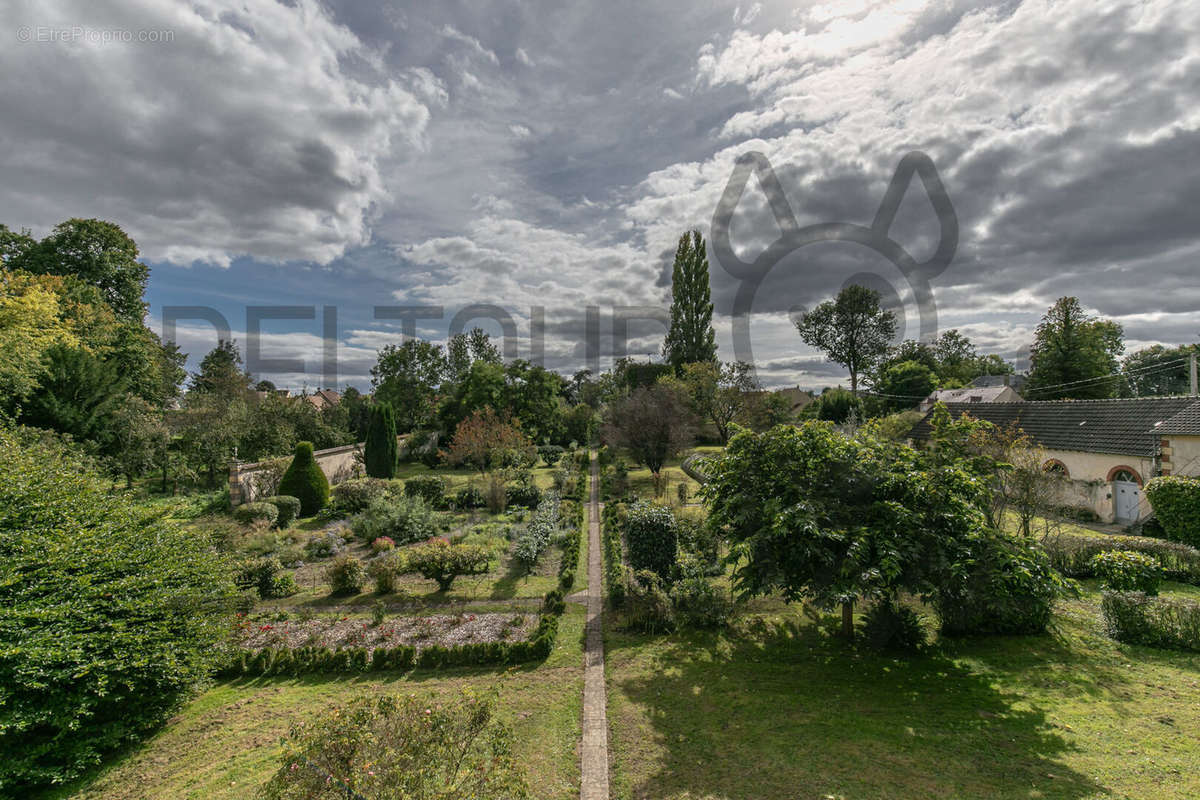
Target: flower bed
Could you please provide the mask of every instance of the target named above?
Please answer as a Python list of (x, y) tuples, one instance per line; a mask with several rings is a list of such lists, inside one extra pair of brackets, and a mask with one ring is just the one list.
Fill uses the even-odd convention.
[(525, 640), (536, 625), (537, 615), (522, 613), (461, 613), (456, 615), (394, 616), (377, 625), (360, 618), (341, 616), (274, 622), (256, 622), (242, 617), (237, 624), (237, 643), (240, 648), (256, 652), (264, 648), (284, 648), (317, 647), (328, 648), (363, 647), (369, 650), (403, 644), (420, 648), (432, 645), (448, 646), (484, 642), (512, 642)]

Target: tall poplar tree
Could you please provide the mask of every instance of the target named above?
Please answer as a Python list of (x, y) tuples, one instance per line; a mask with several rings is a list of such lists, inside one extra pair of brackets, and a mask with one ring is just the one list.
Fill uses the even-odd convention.
[(671, 324), (662, 350), (665, 360), (678, 370), (685, 364), (716, 361), (717, 355), (712, 318), (713, 309), (709, 279), (709, 267), (706, 252), (706, 244), (699, 231), (690, 231), (680, 237), (673, 265), (672, 286)]

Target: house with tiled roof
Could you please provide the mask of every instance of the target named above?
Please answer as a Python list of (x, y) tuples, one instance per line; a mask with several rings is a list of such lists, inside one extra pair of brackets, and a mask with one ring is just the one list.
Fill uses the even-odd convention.
[(317, 409), (320, 410), (334, 406), (340, 401), (340, 394), (334, 390), (326, 389), (320, 389), (312, 394), (307, 396), (306, 400)]
[[(1003, 429), (1018, 428), (1045, 450), (1045, 468), (1067, 478), (1064, 504), (1089, 509), (1105, 522), (1133, 522), (1149, 513), (1142, 491), (1145, 481), (1157, 475), (1200, 476), (1200, 397), (1157, 397), (1108, 400), (1031, 401), (1002, 403), (950, 403), (945, 406), (955, 418), (965, 414), (988, 421)], [(930, 439), (932, 410), (913, 429), (909, 438), (919, 445)]]

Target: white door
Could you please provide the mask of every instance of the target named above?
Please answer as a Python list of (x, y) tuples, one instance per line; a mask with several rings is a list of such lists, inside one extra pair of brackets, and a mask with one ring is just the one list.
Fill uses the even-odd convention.
[(1136, 482), (1116, 480), (1112, 483), (1115, 508), (1115, 517), (1118, 522), (1136, 522), (1139, 516), (1140, 488)]

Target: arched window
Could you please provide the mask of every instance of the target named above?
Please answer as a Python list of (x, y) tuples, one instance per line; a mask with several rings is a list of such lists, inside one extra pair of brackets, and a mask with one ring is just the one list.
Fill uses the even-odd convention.
[(1144, 484), (1139, 473), (1131, 467), (1124, 465), (1119, 465), (1110, 470), (1107, 480), (1111, 482), (1131, 482), (1141, 486)]
[(1069, 471), (1064, 463), (1057, 459), (1049, 459), (1043, 466), (1043, 470), (1048, 473), (1056, 476), (1060, 476), (1064, 478), (1070, 478)]

